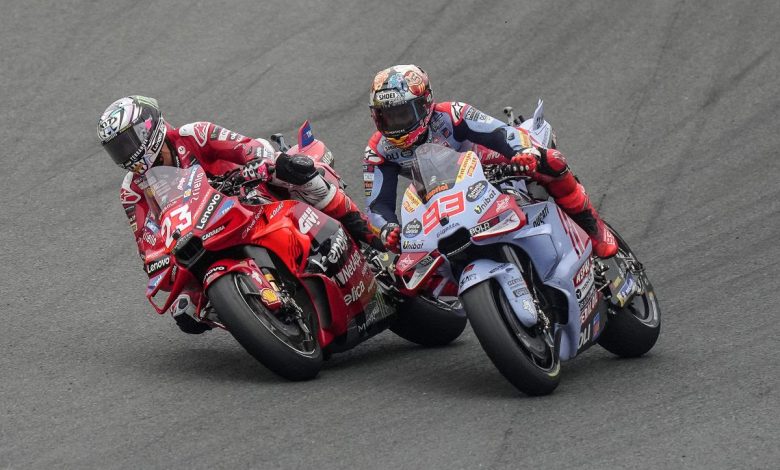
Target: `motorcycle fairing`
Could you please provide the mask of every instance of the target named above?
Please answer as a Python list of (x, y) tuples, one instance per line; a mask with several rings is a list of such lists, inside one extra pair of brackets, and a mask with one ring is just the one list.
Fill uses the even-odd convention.
[(529, 256), (543, 283), (558, 290), (567, 299), (568, 311), (568, 321), (556, 323), (556, 336), (560, 335), (559, 353), (562, 360), (570, 359), (593, 343), (603, 329), (603, 323), (606, 318), (605, 313), (599, 316), (598, 326), (594, 326), (594, 319), (605, 307), (601, 293), (595, 287), (593, 267), (591, 256), (592, 246), (586, 233), (577, 225), (551, 201), (522, 206), (530, 223), (517, 231), (501, 237), (496, 237), (489, 243), (506, 242), (519, 247)]
[(516, 316), (524, 326), (531, 327), (537, 324), (538, 316), (534, 300), (522, 275), (518, 268), (510, 263), (500, 263), (485, 259), (480, 259), (467, 265), (460, 276), (458, 296), (460, 296), (469, 288), (488, 279), (496, 279), (513, 309)]

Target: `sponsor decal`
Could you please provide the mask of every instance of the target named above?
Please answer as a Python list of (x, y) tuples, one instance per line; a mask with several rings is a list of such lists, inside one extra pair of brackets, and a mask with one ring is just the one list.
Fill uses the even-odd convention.
[(466, 113), (464, 118), (467, 120), (484, 122), (487, 123), (491, 122), (493, 118), (479, 111), (472, 107), (470, 107)]
[(473, 202), (481, 198), (486, 192), (489, 184), (485, 181), (479, 181), (469, 186), (466, 192), (466, 201)]
[(413, 238), (420, 234), (422, 227), (422, 223), (418, 219), (414, 219), (406, 224), (403, 228), (402, 233), (404, 237), (409, 238)]
[(302, 234), (306, 234), (314, 227), (320, 225), (320, 222), (318, 217), (312, 208), (308, 207), (301, 216), (298, 221), (299, 229)]
[(402, 249), (411, 251), (413, 250), (417, 250), (421, 249), (423, 245), (423, 241), (422, 240), (418, 241), (414, 241), (404, 240), (402, 244)]
[(150, 232), (145, 230), (143, 233), (142, 238), (145, 242), (152, 246), (155, 245), (156, 241), (155, 236), (151, 233)]
[(451, 224), (446, 226), (442, 229), (435, 233), (435, 237), (440, 238), (443, 236), (447, 233), (461, 226), (459, 225), (461, 224)]
[(596, 306), (599, 298), (595, 289), (591, 289), (590, 293), (586, 294), (586, 297), (582, 300), (578, 302), (580, 310), (580, 314), (581, 324), (584, 324), (586, 322), (588, 315)]
[(539, 212), (532, 222), (532, 226), (535, 227), (539, 226), (544, 223), (545, 218), (549, 215), (549, 205), (545, 205), (543, 209)]
[(421, 203), (420, 199), (417, 196), (411, 188), (407, 188), (404, 195), (404, 199), (402, 205), (405, 210), (410, 213), (414, 212)]
[[(363, 172), (369, 174), (371, 174), (373, 180), (373, 174), (375, 170), (376, 166), (372, 164), (363, 164)], [(365, 174), (364, 177), (365, 179)]]
[(388, 102), (394, 102), (402, 100), (402, 95), (398, 91), (394, 90), (384, 90), (376, 93), (375, 97), (375, 101)]
[(496, 197), (499, 193), (495, 190), (491, 190), (484, 198), (481, 202), (473, 207), (474, 212), (480, 215), (484, 211), (495, 201)]
[(134, 204), (140, 201), (141, 197), (139, 193), (134, 192), (128, 185), (127, 187), (123, 185), (120, 190), (120, 202), (123, 204)]
[(592, 334), (594, 338), (599, 334), (601, 326), (600, 323), (600, 313), (596, 313), (593, 320), (592, 324), (593, 332)]
[(451, 112), (454, 118), (454, 122), (457, 123), (461, 120), (463, 108), (465, 107), (464, 103), (458, 102), (452, 102), (451, 105)]
[(344, 266), (335, 276), (337, 283), (341, 286), (345, 286), (352, 277), (360, 264), (362, 259), (359, 251), (355, 250), (352, 254), (349, 259)]
[(146, 271), (149, 276), (155, 273), (160, 270), (169, 266), (171, 261), (170, 256), (164, 256), (166, 257), (155, 260), (151, 262), (146, 265)]
[(250, 232), (256, 224), (258, 220), (261, 216), (263, 212), (261, 211), (257, 211), (250, 222), (243, 231), (242, 234), (242, 238), (246, 238), (246, 237)]
[(409, 267), (415, 262), (409, 254), (405, 254), (399, 258), (397, 262), (397, 267), (399, 271), (403, 272), (410, 268)]
[(523, 280), (519, 277), (515, 278), (513, 278), (508, 281), (507, 284), (510, 287), (512, 287), (520, 284), (523, 283)]
[(349, 244), (348, 239), (343, 229), (340, 228), (331, 239), (331, 246), (326, 258), (332, 265), (338, 262), (346, 252), (350, 245)]
[(474, 152), (469, 151), (465, 154), (463, 162), (462, 162), (456, 177), (456, 182), (459, 182), (466, 178), (466, 176), (472, 176), (475, 170), (477, 163), (478, 158)]
[(426, 195), (426, 199), (430, 200), (434, 195), (447, 190), (449, 186), (446, 184), (442, 184), (430, 190)]
[(490, 270), (489, 271), (490, 274), (492, 274), (500, 271), (506, 269), (508, 265), (505, 263), (496, 266)]
[(523, 297), (521, 296), (529, 295), (530, 293), (528, 289), (524, 287), (522, 287), (512, 291), (513, 295), (516, 297)]
[(180, 127), (179, 132), (180, 136), (193, 137), (200, 147), (204, 147), (207, 141), (207, 132), (209, 123), (205, 122), (199, 122), (195, 123), (186, 124)]
[(468, 283), (476, 279), (478, 275), (474, 274), (469, 274), (467, 275), (462, 277), (460, 281), (460, 287), (462, 287)]
[(588, 324), (586, 327), (581, 330), (578, 345), (578, 349), (582, 348), (582, 347), (590, 341), (591, 335), (591, 324)]
[(277, 215), (278, 215), (281, 210), (284, 206), (285, 205), (284, 202), (282, 202), (278, 204), (268, 216), (269, 220), (273, 218)]
[(499, 198), (497, 202), (496, 207), (497, 212), (503, 211), (504, 210), (509, 206), (510, 198), (507, 196), (503, 198)]
[(344, 302), (347, 306), (351, 304), (359, 299), (365, 291), (365, 286), (363, 281), (359, 281), (361, 282), (357, 285), (352, 287), (351, 291), (343, 297)]
[(204, 276), (204, 282), (209, 282), (210, 277), (215, 274), (219, 272), (222, 272), (226, 270), (226, 266), (215, 266), (208, 270)]
[(492, 224), (497, 221), (497, 217), (488, 221), (475, 226), (469, 229), (469, 233), (472, 237), (486, 231), (491, 228)]
[(226, 226), (224, 225), (223, 225), (203, 235), (202, 240), (204, 241), (210, 238), (224, 230)]
[(196, 229), (202, 230), (207, 225), (208, 221), (215, 211), (219, 203), (223, 197), (221, 193), (215, 193), (209, 200), (201, 216), (197, 225), (196, 224)]
[(586, 279), (592, 272), (592, 263), (589, 257), (583, 264), (576, 274), (573, 280), (575, 286), (578, 286), (583, 283)]
[(418, 262), (418, 266), (424, 268), (428, 266), (433, 262), (434, 258), (429, 254)]
[(522, 130), (518, 132), (520, 137), (522, 147), (525, 148), (529, 148), (533, 146), (533, 145), (528, 135)]
[(373, 181), (371, 180), (364, 180), (364, 193), (365, 197), (367, 197), (371, 196), (373, 189)]
[(217, 140), (222, 141), (226, 141), (230, 132), (229, 130), (222, 128), (222, 130), (221, 128), (217, 137)]
[(219, 219), (220, 218), (231, 209), (234, 205), (234, 200), (230, 199), (228, 199), (221, 205), (219, 211), (216, 216), (215, 220)]
[(267, 288), (262, 288), (260, 294), (261, 300), (266, 304), (273, 304), (279, 302), (280, 299), (274, 290)]

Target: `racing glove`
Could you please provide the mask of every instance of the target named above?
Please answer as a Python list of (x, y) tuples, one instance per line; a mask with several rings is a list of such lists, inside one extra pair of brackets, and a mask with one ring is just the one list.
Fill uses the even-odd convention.
[(396, 223), (385, 223), (380, 232), (380, 239), (381, 241), (387, 249), (396, 253), (400, 252), (400, 226)]
[(541, 152), (535, 148), (530, 147), (525, 149), (524, 149), (511, 158), (512, 170), (516, 173), (522, 175), (529, 175), (535, 172), (541, 156)]
[(263, 182), (271, 180), (271, 174), (273, 171), (273, 166), (266, 158), (256, 158), (246, 163), (241, 170), (241, 174), (245, 181), (250, 182), (254, 182), (256, 181)]

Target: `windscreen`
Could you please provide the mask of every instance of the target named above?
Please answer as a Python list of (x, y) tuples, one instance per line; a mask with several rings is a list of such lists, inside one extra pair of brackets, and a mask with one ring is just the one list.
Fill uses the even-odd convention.
[(416, 161), (412, 172), (412, 176), (419, 195), (424, 202), (428, 202), (434, 195), (453, 186), (456, 181), (460, 167), (460, 163), (465, 154), (461, 154), (449, 148), (437, 144), (427, 143), (422, 145), (415, 150)]

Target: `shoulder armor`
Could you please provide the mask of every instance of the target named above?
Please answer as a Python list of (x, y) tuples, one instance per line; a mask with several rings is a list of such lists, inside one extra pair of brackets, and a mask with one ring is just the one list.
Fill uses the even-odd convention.
[(120, 200), (123, 205), (135, 204), (141, 200), (141, 196), (133, 187), (133, 179), (134, 175), (132, 172), (128, 172), (125, 176), (120, 191)]
[(200, 147), (204, 147), (206, 145), (208, 138), (208, 132), (209, 128), (212, 124), (208, 122), (197, 122), (193, 123), (189, 123), (182, 126), (178, 129), (180, 137), (193, 137)]

